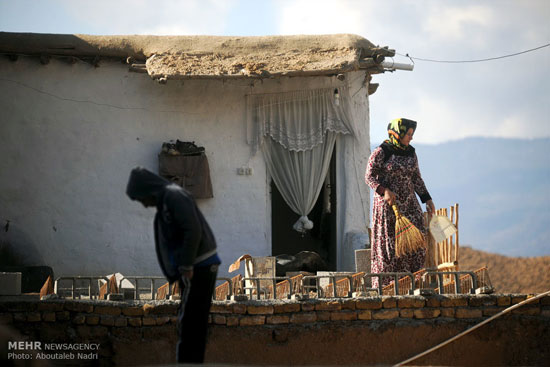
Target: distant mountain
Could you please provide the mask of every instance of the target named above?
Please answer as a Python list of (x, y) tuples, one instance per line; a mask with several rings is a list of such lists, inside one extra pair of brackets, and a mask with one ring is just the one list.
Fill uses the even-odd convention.
[(476, 250), (469, 247), (461, 247), (459, 259), (459, 266), (461, 270), (475, 270), (487, 266), (489, 274), (489, 278), (496, 292), (501, 293), (522, 293), (526, 294), (535, 293), (541, 293), (550, 290), (550, 256), (530, 257), (509, 257)]
[(417, 152), (421, 173), (437, 207), (447, 207), (459, 202), (459, 217), (460, 243), (485, 251), (510, 256), (537, 256), (550, 255), (550, 138), (529, 140), (490, 138), (470, 138), (436, 145), (413, 144)]

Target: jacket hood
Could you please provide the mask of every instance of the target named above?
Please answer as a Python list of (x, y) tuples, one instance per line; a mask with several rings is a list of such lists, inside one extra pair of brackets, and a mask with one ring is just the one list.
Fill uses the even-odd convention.
[(171, 184), (171, 182), (157, 175), (142, 167), (136, 167), (131, 172), (127, 186), (126, 193), (132, 200), (136, 200), (153, 196), (153, 197), (158, 198), (160, 197), (166, 186)]

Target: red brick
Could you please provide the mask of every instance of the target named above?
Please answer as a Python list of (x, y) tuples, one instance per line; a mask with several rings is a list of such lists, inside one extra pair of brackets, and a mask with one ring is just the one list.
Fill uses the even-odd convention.
[(507, 306), (511, 305), (511, 297), (509, 296), (498, 296), (497, 301), (497, 306)]
[(385, 309), (392, 308), (396, 308), (397, 306), (397, 299), (391, 296), (383, 296), (382, 299), (383, 308), (387, 308)]
[(170, 317), (168, 316), (159, 316), (156, 321), (158, 322), (156, 324), (160, 326), (160, 325), (164, 325), (170, 322)]
[(226, 323), (226, 316), (217, 314), (213, 314), (212, 317), (212, 321), (214, 324), (221, 325), (225, 325)]
[(357, 314), (357, 318), (360, 320), (371, 320), (372, 318), (372, 311), (370, 310), (359, 310)]
[(430, 297), (426, 298), (426, 306), (429, 307), (433, 307), (435, 308), (440, 307), (441, 303), (440, 299), (437, 297)]
[(129, 319), (128, 317), (128, 322), (129, 326), (136, 327), (141, 327), (142, 325), (142, 319), (137, 317), (130, 317)]
[(455, 296), (451, 295), (449, 296), (443, 297), (441, 300), (441, 307), (453, 307), (468, 306), (468, 298), (464, 296)]
[(455, 318), (481, 318), (482, 316), (482, 311), (481, 309), (463, 308), (457, 308), (455, 314)]
[(144, 305), (144, 314), (147, 315), (173, 315), (177, 314), (178, 306), (176, 303), (165, 303), (163, 304), (157, 304), (153, 305), (149, 304)]
[(330, 321), (331, 317), (331, 312), (329, 311), (316, 311), (317, 317), (317, 321)]
[(26, 316), (26, 321), (29, 322), (37, 322), (41, 321), (41, 314), (38, 312), (28, 312)]
[(128, 319), (125, 317), (116, 317), (115, 320), (115, 326), (118, 327), (126, 327), (128, 324)]
[(512, 311), (513, 314), (517, 314), (528, 315), (533, 316), (540, 315), (540, 307), (537, 305), (531, 305), (527, 304), (527, 305), (522, 306)]
[(269, 315), (271, 316), (267, 316), (266, 323), (269, 324), (286, 324), (290, 323), (290, 316), (286, 315)]
[(99, 323), (100, 317), (96, 315), (90, 315), (86, 316), (86, 324), (89, 325), (98, 325)]
[(411, 309), (400, 309), (399, 313), (401, 318), (413, 318), (415, 310)]
[(274, 313), (274, 309), (273, 306), (269, 305), (262, 305), (258, 306), (256, 305), (249, 305), (247, 308), (247, 313), (251, 315), (270, 315)]
[(492, 306), (496, 304), (496, 298), (492, 296), (488, 295), (473, 295), (469, 300), (469, 305), (473, 307), (490, 306)]
[(64, 307), (63, 303), (59, 303), (40, 301), (42, 302), (38, 303), (37, 309), (40, 311), (52, 311), (54, 312), (59, 311), (63, 311)]
[(411, 296), (403, 296), (398, 299), (398, 308), (402, 309), (405, 308), (419, 308), (424, 307), (425, 303), (425, 299), (423, 297)]
[(233, 305), (232, 308), (234, 314), (246, 314), (246, 311), (247, 307), (245, 304), (237, 303)]
[(318, 311), (334, 311), (341, 310), (341, 304), (337, 301), (321, 301), (321, 302), (315, 305), (315, 310)]
[(121, 308), (117, 307), (107, 306), (95, 306), (94, 311), (95, 314), (106, 315), (119, 316), (121, 313)]
[(315, 312), (302, 312), (300, 313), (296, 313), (291, 315), (290, 322), (293, 323), (312, 323), (317, 321), (317, 316)]
[(85, 323), (86, 316), (82, 314), (78, 314), (73, 317), (72, 322), (73, 323), (77, 325), (81, 325)]
[(228, 304), (224, 303), (212, 303), (210, 310), (210, 313), (226, 314), (232, 312), (232, 309)]
[(142, 316), (144, 315), (144, 311), (142, 307), (126, 307), (122, 308), (122, 314), (128, 316)]
[(112, 316), (108, 315), (104, 315), (100, 317), (100, 324), (104, 326), (114, 326), (115, 322), (115, 318)]
[(356, 300), (356, 309), (381, 309), (382, 307), (382, 302), (381, 298), (365, 298), (361, 299)]
[(69, 321), (70, 319), (70, 312), (66, 311), (58, 311), (60, 312), (56, 312), (56, 320), (59, 321)]
[(239, 324), (241, 326), (250, 326), (263, 325), (265, 324), (266, 316), (258, 315), (254, 315), (256, 316), (245, 316), (241, 318), (240, 317)]
[(527, 295), (515, 295), (517, 296), (512, 296), (511, 301), (512, 305), (515, 304), (517, 304), (527, 299)]
[(342, 310), (355, 310), (356, 308), (356, 300), (352, 298), (348, 299), (344, 299), (340, 301)]
[(443, 317), (454, 318), (455, 316), (455, 309), (453, 308), (441, 308), (441, 316)]
[(48, 322), (54, 322), (56, 321), (55, 312), (43, 312), (42, 317), (43, 321)]
[(352, 321), (357, 320), (357, 313), (354, 311), (340, 311), (338, 312), (331, 312), (330, 317), (331, 315), (331, 321)]
[(298, 312), (302, 309), (300, 303), (294, 302), (292, 303), (276, 304), (272, 307), (274, 307), (274, 312), (275, 314), (280, 313), (287, 313)]
[(75, 301), (69, 301), (65, 303), (64, 307), (67, 311), (78, 312), (92, 313), (94, 309), (93, 305), (88, 303)]
[(380, 320), (391, 319), (398, 318), (399, 316), (399, 311), (395, 309), (382, 309), (384, 310), (373, 311), (372, 315), (373, 319)]
[(420, 319), (437, 318), (441, 313), (440, 309), (435, 308), (423, 308), (419, 309), (415, 309), (414, 312), (414, 317), (418, 319)]
[(145, 326), (155, 326), (156, 324), (156, 317), (150, 316), (144, 316), (142, 319), (142, 325)]
[(227, 316), (226, 321), (226, 325), (229, 326), (238, 326), (239, 324), (239, 317), (237, 316)]

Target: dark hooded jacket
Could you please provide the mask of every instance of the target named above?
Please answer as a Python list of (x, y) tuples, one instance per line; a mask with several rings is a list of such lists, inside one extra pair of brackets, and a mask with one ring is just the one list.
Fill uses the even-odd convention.
[(181, 272), (187, 270), (192, 270), (193, 266), (209, 258), (217, 253), (215, 239), (211, 229), (196, 204), (194, 199), (189, 193), (179, 186), (143, 168), (138, 168), (132, 170), (127, 187), (127, 195), (133, 200), (151, 197), (155, 197), (157, 212), (154, 220), (155, 240), (155, 245), (159, 263), (164, 274), (170, 282), (177, 280)]

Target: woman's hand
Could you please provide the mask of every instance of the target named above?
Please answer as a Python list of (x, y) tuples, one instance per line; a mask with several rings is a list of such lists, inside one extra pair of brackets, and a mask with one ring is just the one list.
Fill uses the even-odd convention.
[(426, 208), (427, 212), (431, 215), (434, 215), (435, 213), (435, 206), (432, 200), (428, 200), (426, 203)]
[(386, 188), (384, 192), (384, 200), (385, 200), (387, 204), (391, 206), (395, 204), (396, 200), (396, 195), (390, 190)]

